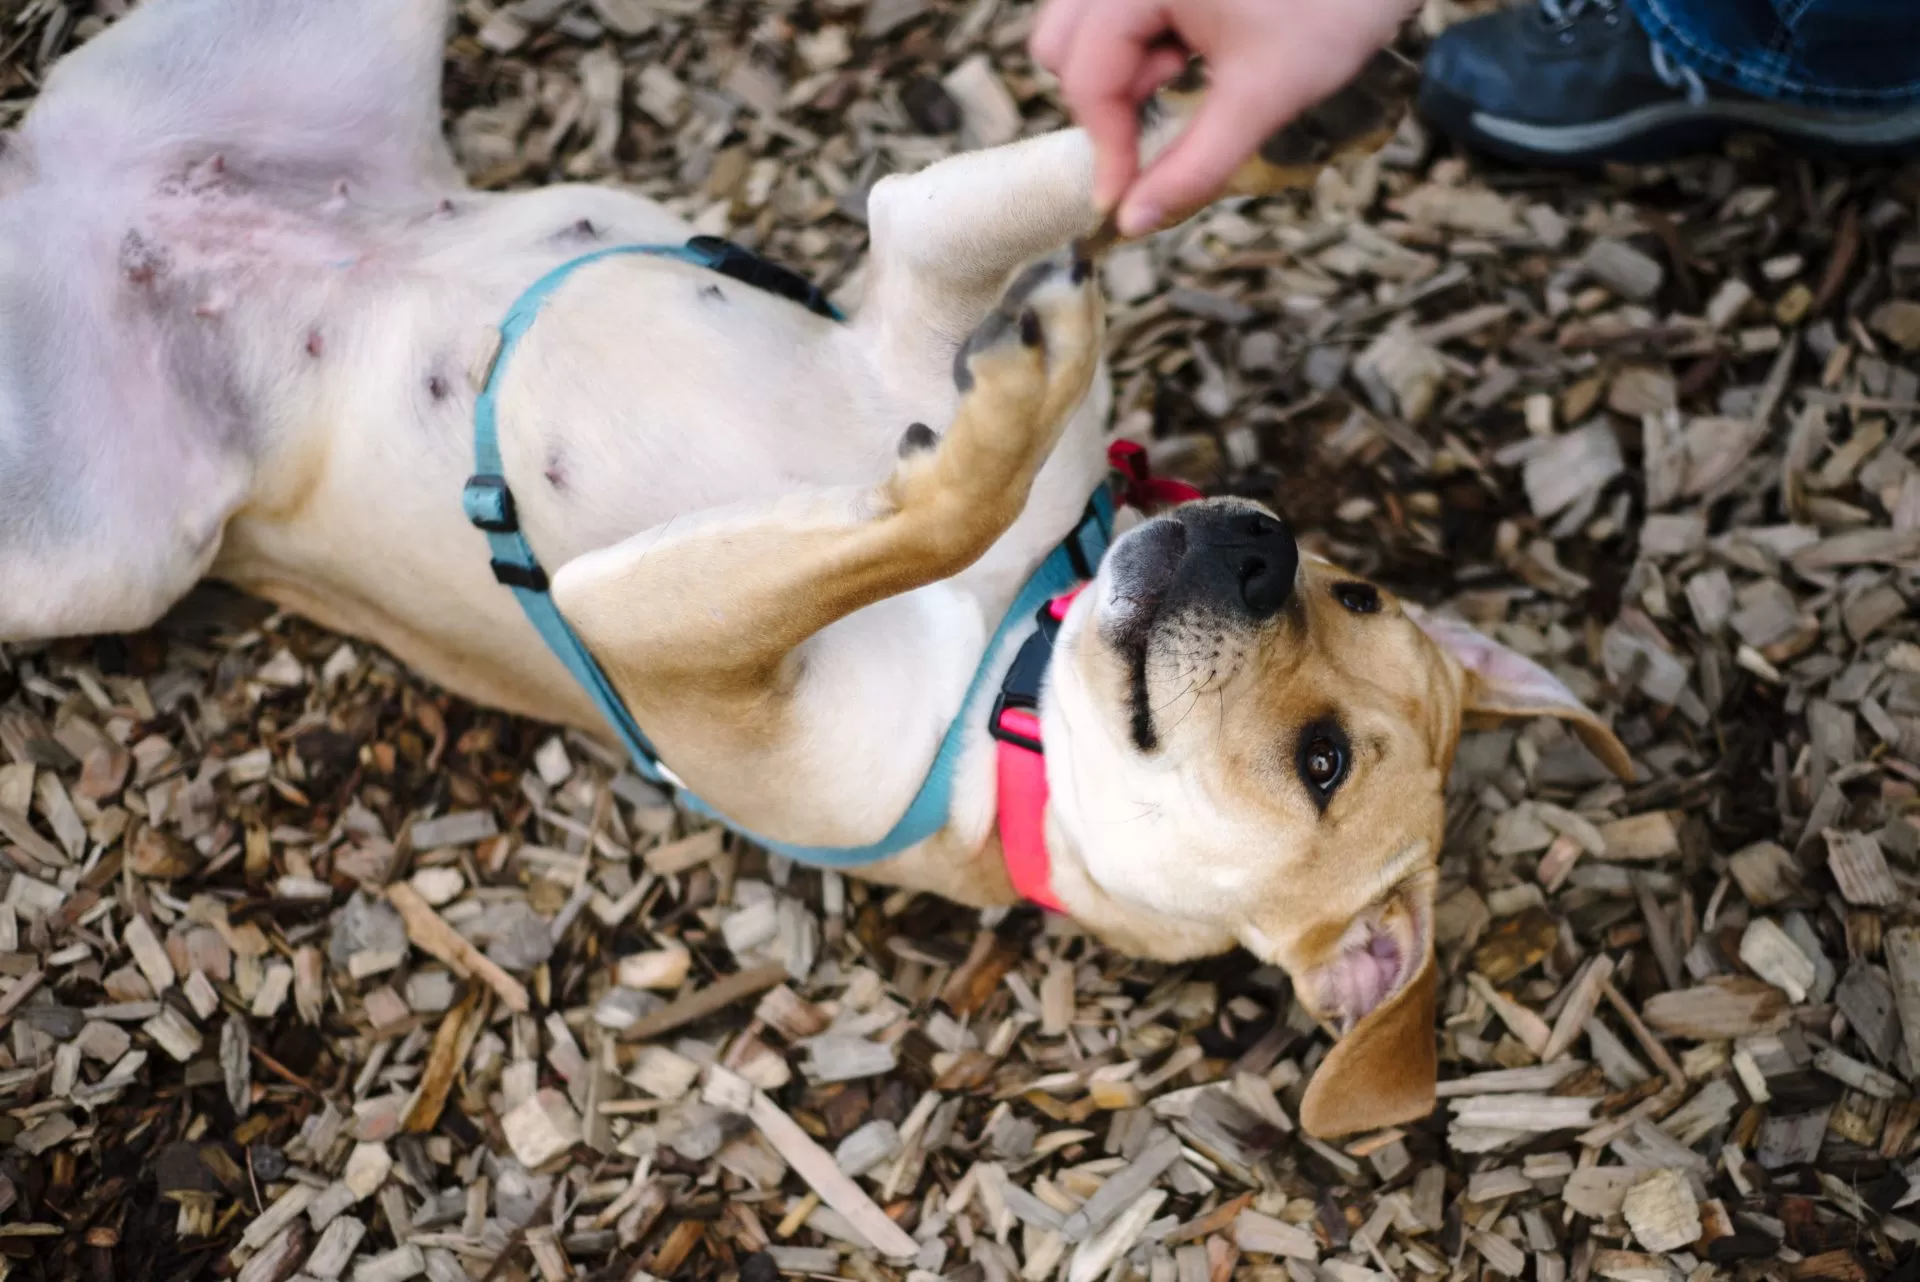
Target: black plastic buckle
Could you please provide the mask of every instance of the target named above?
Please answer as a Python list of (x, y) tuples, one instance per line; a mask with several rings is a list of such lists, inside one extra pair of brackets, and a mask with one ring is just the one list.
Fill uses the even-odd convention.
[[(493, 474), (476, 474), (467, 480), (463, 500), (466, 513), (474, 526), (486, 532), (500, 534), (512, 534), (518, 531), (517, 511), (512, 494), (504, 478)], [(494, 515), (488, 515), (483, 509), (483, 503), (490, 503), (494, 509)]]
[(499, 583), (509, 587), (541, 593), (548, 592), (549, 579), (540, 565), (526, 566), (494, 559), (490, 564), (494, 576)]
[(1089, 580), (1095, 577), (1099, 557), (1090, 558), (1086, 542), (1090, 532), (1098, 532), (1101, 524), (1100, 514), (1096, 505), (1090, 500), (1079, 521), (1064, 541), (1063, 545), (1076, 577), (1082, 580)]
[(1003, 714), (1010, 709), (1038, 713), (1040, 687), (1052, 657), (1053, 645), (1060, 624), (1052, 617), (1050, 601), (1037, 611), (1038, 628), (1022, 645), (1008, 671), (992, 708), (989, 729), (994, 738), (1037, 752), (1043, 752), (1042, 744), (1036, 739), (1005, 728), (1002, 724)]

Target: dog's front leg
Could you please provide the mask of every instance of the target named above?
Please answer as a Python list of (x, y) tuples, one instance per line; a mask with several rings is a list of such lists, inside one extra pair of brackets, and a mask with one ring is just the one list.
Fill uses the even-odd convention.
[[(889, 368), (916, 375), (935, 373), (984, 313), (1009, 273), (1020, 265), (1096, 231), (1102, 218), (1092, 201), (1094, 158), (1090, 137), (1081, 129), (1072, 128), (950, 158), (909, 175), (889, 176), (873, 187), (867, 209), (872, 242), (866, 291), (856, 322), (870, 329)], [(1402, 59), (1384, 51), (1353, 81), (1285, 127), (1236, 170), (1222, 195), (1263, 196), (1308, 187), (1329, 164), (1375, 151), (1391, 137), (1410, 99), (1414, 79)], [(1141, 163), (1148, 163), (1176, 139), (1198, 111), (1204, 93), (1197, 90), (1163, 90), (1143, 112)]]
[[(892, 825), (923, 776), (940, 732), (956, 710), (939, 694), (980, 657), (952, 652), (965, 626), (927, 628), (911, 608), (851, 634), (819, 635), (854, 613), (957, 575), (987, 552), (1022, 512), (1037, 474), (1092, 380), (1102, 332), (1101, 311), (1089, 264), (1062, 253), (1025, 271), (965, 343), (951, 374), (959, 389), (958, 409), (944, 432), (906, 426), (890, 478), (871, 488), (806, 491), (778, 502), (676, 522), (571, 561), (554, 576), (553, 596), (670, 765), (694, 791), (739, 823), (777, 840), (836, 845), (874, 841)], [(824, 813), (803, 781), (827, 768), (857, 775), (867, 760), (904, 789), (901, 796), (864, 798), (860, 814)]]

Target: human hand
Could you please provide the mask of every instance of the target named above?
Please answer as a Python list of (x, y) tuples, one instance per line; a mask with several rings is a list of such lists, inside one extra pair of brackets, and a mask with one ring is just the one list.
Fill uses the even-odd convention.
[[(1237, 170), (1274, 131), (1348, 83), (1418, 7), (1420, 0), (1047, 0), (1030, 41), (1034, 58), (1059, 78), (1066, 102), (1096, 148), (1094, 203), (1103, 215), (1119, 203), (1118, 224), (1122, 236), (1141, 236), (1192, 212), (1215, 197)], [(1184, 133), (1140, 173), (1138, 107), (1181, 71), (1192, 54), (1206, 60), (1209, 84), (1204, 103)]]

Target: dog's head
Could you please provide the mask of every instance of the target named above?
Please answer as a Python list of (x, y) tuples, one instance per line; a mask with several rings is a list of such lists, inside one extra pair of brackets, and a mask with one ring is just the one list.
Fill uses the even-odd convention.
[(1084, 874), (1074, 912), (1099, 931), (1103, 899), (1166, 924), (1165, 939), (1229, 938), (1289, 972), (1304, 1006), (1343, 1035), (1307, 1094), (1302, 1119), (1311, 1132), (1336, 1135), (1412, 1119), (1432, 1108), (1435, 1075), (1433, 905), (1444, 819), (1443, 790), (1465, 722), (1542, 714), (1563, 718), (1612, 770), (1630, 775), (1628, 755), (1607, 727), (1546, 670), (1458, 623), (1424, 615), (1373, 585), (1298, 550), (1291, 532), (1267, 510), (1239, 500), (1210, 500), (1180, 507), (1121, 536), (1061, 627), (1043, 708), (1055, 830)]

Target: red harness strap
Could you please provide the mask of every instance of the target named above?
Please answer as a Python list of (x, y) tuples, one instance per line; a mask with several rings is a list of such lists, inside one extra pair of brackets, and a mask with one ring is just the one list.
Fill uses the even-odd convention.
[[(1039, 630), (1017, 657), (994, 710), (991, 729), (997, 742), (998, 824), (1005, 866), (1014, 889), (1025, 899), (1053, 912), (1065, 911), (1051, 889), (1050, 857), (1045, 836), (1045, 817), (1049, 793), (1038, 709), (1038, 685), (1051, 651), (1053, 634), (1086, 584), (1081, 584), (1053, 599), (1042, 613)], [(1109, 461), (1125, 479), (1124, 502), (1144, 512), (1201, 498), (1201, 491), (1182, 482), (1151, 476), (1144, 448), (1132, 442), (1116, 441), (1109, 448)]]

